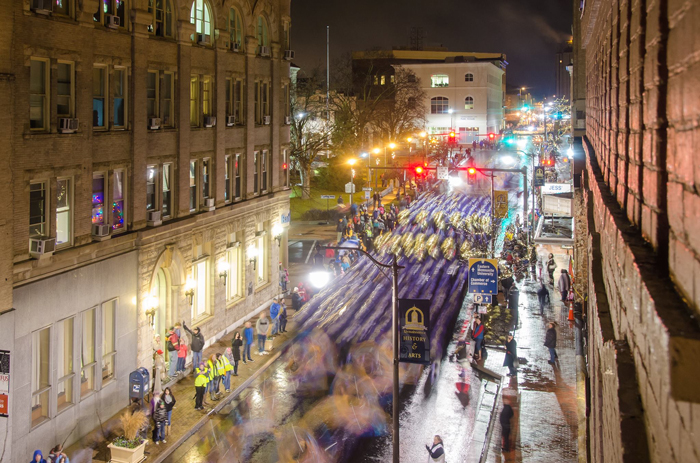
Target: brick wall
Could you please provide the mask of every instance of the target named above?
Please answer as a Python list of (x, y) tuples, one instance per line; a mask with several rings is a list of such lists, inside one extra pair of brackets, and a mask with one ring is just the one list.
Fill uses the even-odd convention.
[(700, 462), (700, 389), (695, 378), (700, 347), (700, 223), (700, 166), (693, 138), (698, 129), (700, 69), (696, 63), (700, 50), (699, 3), (670, 0), (599, 0), (586, 3), (578, 39), (585, 49), (585, 62), (574, 62), (586, 70), (587, 121), (585, 146), (587, 157), (583, 191), (586, 212), (578, 217), (588, 222), (589, 263), (588, 364), (590, 404), (588, 429), (591, 461)]

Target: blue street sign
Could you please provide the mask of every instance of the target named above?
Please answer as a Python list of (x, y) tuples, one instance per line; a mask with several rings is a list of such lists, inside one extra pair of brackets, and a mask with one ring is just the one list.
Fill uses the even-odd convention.
[(481, 304), (492, 304), (492, 296), (489, 294), (474, 294), (474, 303)]
[(495, 295), (498, 291), (498, 264), (496, 259), (489, 259), (469, 258), (469, 293), (474, 294), (486, 294)]

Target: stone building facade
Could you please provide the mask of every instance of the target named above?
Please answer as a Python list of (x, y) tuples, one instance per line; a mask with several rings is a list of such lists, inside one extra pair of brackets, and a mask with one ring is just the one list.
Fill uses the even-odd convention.
[(128, 375), (138, 367), (151, 368), (153, 349), (164, 346), (164, 330), (179, 321), (202, 328), (208, 344), (240, 325), (243, 319), (263, 309), (279, 291), (278, 263), (286, 264), (286, 228), (289, 222), (288, 161), (290, 102), (290, 1), (280, 0), (210, 2), (206, 0), (19, 0), (0, 4), (0, 107), (0, 196), (0, 348), (11, 355), (10, 381), (0, 381), (0, 398), (9, 389), (8, 417), (0, 417), (0, 451), (2, 461), (25, 461), (39, 443), (42, 450), (66, 439), (69, 445), (128, 403)]
[(585, 163), (581, 185), (583, 202), (578, 219), (587, 222), (585, 249), (577, 248), (577, 258), (588, 261), (587, 363), (588, 385), (588, 454), (591, 462), (700, 462), (700, 389), (696, 381), (700, 339), (700, 231), (698, 227), (700, 167), (696, 151), (700, 108), (698, 96), (700, 70), (697, 22), (700, 6), (697, 2), (645, 0), (589, 0), (575, 3), (575, 40), (583, 50), (575, 54), (574, 79), (585, 78)]

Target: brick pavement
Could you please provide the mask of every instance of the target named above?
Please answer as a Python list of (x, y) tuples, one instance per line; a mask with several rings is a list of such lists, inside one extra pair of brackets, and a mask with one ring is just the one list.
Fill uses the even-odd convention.
[[(206, 393), (206, 399), (208, 403), (203, 411), (195, 411), (193, 398), (195, 392), (193, 375), (189, 375), (179, 381), (175, 381), (162, 387), (170, 386), (177, 403), (173, 411), (171, 433), (166, 439), (168, 443), (156, 445), (150, 440), (152, 427), (152, 422), (148, 433), (149, 441), (145, 450), (147, 457), (151, 462), (168, 451), (172, 451), (178, 440), (182, 437), (214, 407), (225, 399), (218, 401), (211, 401)], [(66, 453), (71, 457), (71, 461), (91, 461), (87, 454), (91, 452), (92, 461), (99, 462), (109, 460), (109, 450), (107, 446), (112, 439), (120, 435), (120, 429), (118, 423), (119, 416), (127, 409), (125, 408), (103, 423), (101, 427), (96, 429), (68, 448)], [(244, 364), (240, 361), (238, 377), (232, 377), (230, 395), (233, 395), (238, 387), (265, 365), (270, 357), (257, 355), (257, 339), (253, 345), (253, 363)], [(294, 336), (295, 332), (291, 317), (294, 313), (291, 307), (291, 302), (287, 301), (288, 314), (289, 322), (287, 326), (287, 332), (275, 337), (273, 344), (276, 349)], [(230, 344), (236, 329), (222, 338), (204, 351), (203, 358), (207, 358), (214, 353), (223, 352)], [(253, 323), (258, 317), (250, 318)]]
[[(578, 422), (576, 396), (576, 363), (573, 325), (568, 322), (568, 309), (563, 308), (557, 291), (550, 291), (552, 306), (540, 317), (536, 293), (538, 286), (535, 282), (525, 281), (520, 286), (520, 321), (514, 337), (518, 343), (519, 371), (517, 378), (506, 377), (507, 368), (502, 366), (504, 354), (502, 350), (490, 349), (490, 354), (484, 363), (485, 367), (503, 374), (501, 400), (498, 406), (498, 417), (504, 403), (508, 403), (513, 407), (514, 415), (511, 421), (511, 452), (501, 452), (501, 423), (496, 421), (491, 439), (487, 462), (499, 462), (544, 461), (550, 463), (577, 461), (577, 431)], [(543, 345), (548, 321), (558, 322), (557, 352), (559, 357), (556, 367), (548, 364), (549, 352)], [(560, 255), (556, 255), (558, 268), (565, 268), (565, 259)]]

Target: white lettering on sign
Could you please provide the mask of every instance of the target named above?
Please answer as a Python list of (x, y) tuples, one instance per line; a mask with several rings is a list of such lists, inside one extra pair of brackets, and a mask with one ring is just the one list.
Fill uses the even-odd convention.
[(570, 183), (545, 183), (541, 191), (542, 194), (549, 194), (568, 193), (572, 191), (572, 187)]

